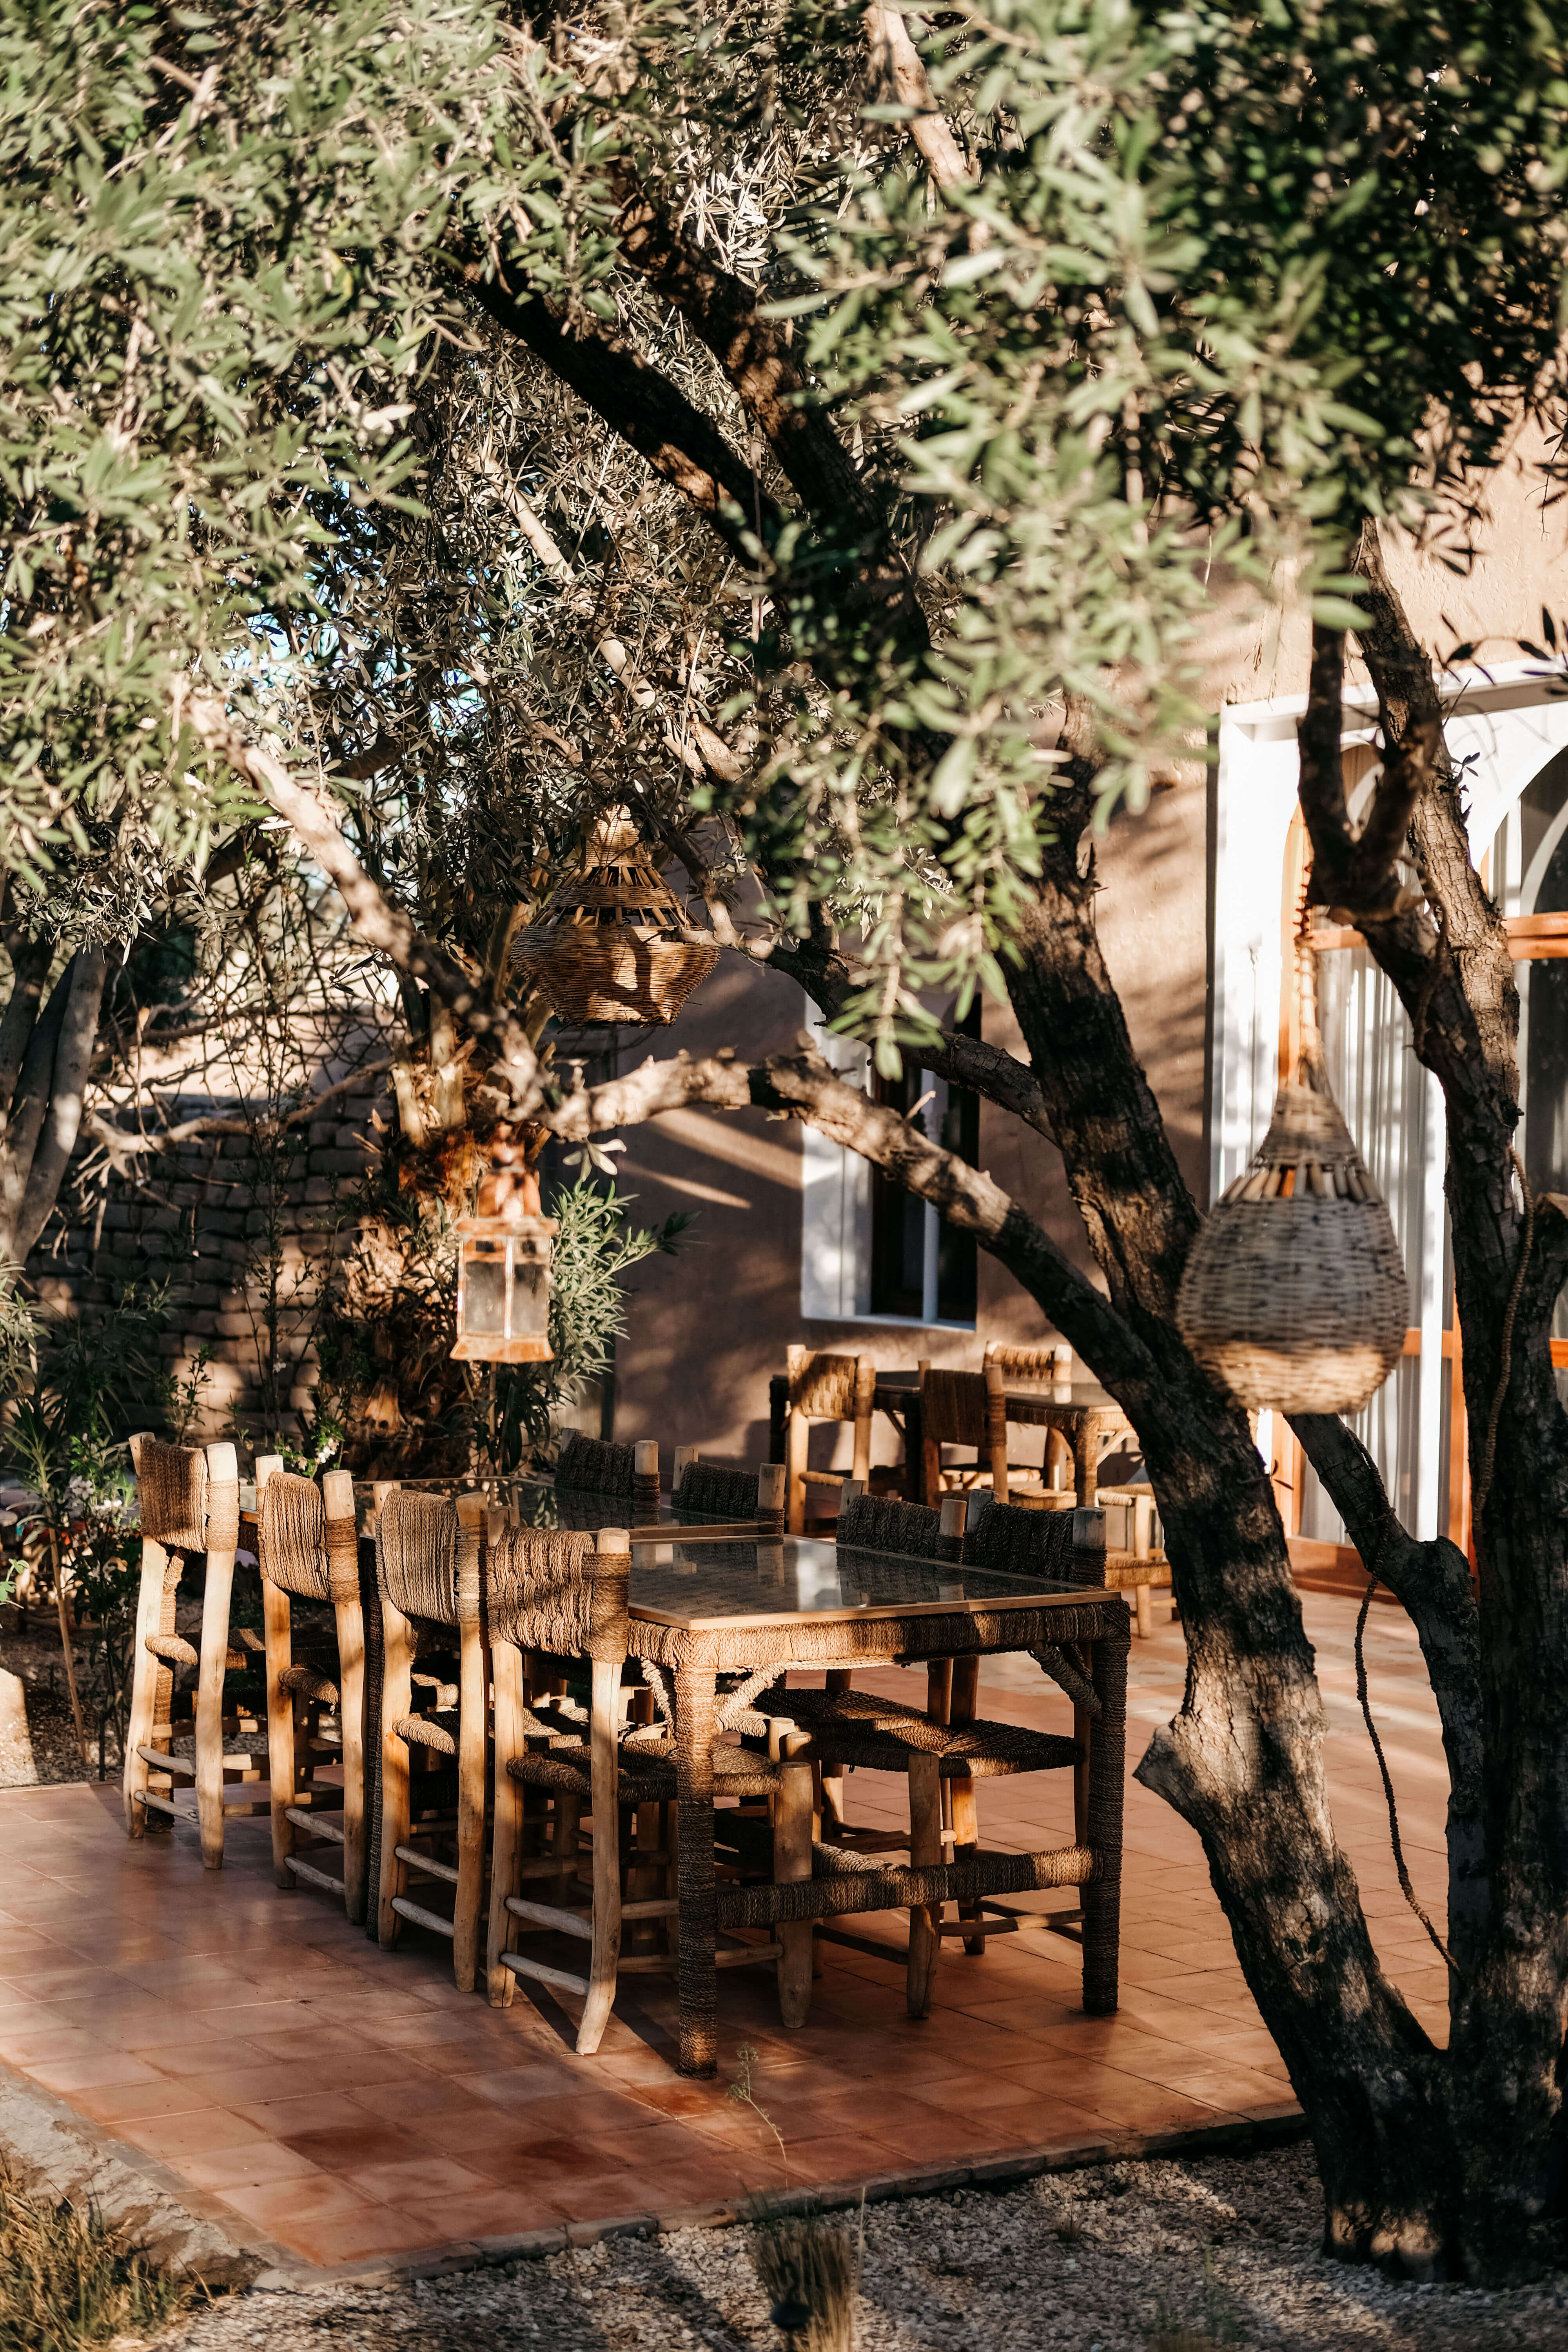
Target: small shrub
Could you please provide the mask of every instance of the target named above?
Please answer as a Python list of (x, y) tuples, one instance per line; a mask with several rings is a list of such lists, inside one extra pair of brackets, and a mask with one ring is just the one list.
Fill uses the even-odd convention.
[(0, 2170), (0, 2352), (81, 2352), (121, 2336), (148, 2336), (191, 2305), (198, 2290), (192, 2283), (167, 2276), (106, 2224), (96, 2211), (41, 2200)]
[(1157, 2306), (1154, 2321), (1147, 2335), (1148, 2352), (1227, 2352), (1244, 2340), (1240, 2320), (1214, 2272), (1211, 2253), (1205, 2249), (1204, 2258), (1203, 2311), (1199, 2321), (1184, 2318), (1162, 2300)]
[(788, 2331), (802, 2352), (852, 2352), (854, 2311), (858, 2289), (859, 2262), (856, 2234), (847, 2223), (830, 2221), (818, 2213), (807, 2212), (763, 2220), (755, 2227), (752, 2259), (775, 2312), (793, 2306), (810, 2315), (807, 2320)]

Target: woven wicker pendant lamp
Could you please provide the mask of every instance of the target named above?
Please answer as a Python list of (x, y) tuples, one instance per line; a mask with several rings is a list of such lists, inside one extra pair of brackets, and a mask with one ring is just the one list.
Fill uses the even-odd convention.
[(624, 807), (611, 812), (595, 828), (583, 873), (556, 889), (513, 950), (513, 961), (547, 997), (558, 1018), (571, 1026), (588, 1022), (654, 1024), (673, 1022), (692, 990), (712, 972), (719, 951), (711, 938), (693, 928), (680, 901), (665, 883)]
[(1403, 1351), (1409, 1314), (1408, 1286), (1390, 1213), (1331, 1096), (1316, 1022), (1315, 955), (1302, 929), (1296, 940), (1302, 1039), (1294, 1081), (1280, 1086), (1268, 1133), (1248, 1168), (1229, 1186), (1203, 1225), (1186, 1263), (1178, 1302), (1178, 1328), (1195, 1357), (1247, 1409), (1271, 1408), (1289, 1414), (1336, 1414), (1359, 1411), (1384, 1382)]

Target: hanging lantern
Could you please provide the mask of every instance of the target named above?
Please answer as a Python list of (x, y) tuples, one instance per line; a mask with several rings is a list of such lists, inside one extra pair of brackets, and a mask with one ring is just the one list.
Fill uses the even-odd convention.
[(1288, 1414), (1336, 1414), (1359, 1411), (1382, 1386), (1403, 1352), (1409, 1315), (1408, 1286), (1390, 1215), (1331, 1095), (1316, 1024), (1315, 957), (1304, 931), (1297, 939), (1302, 1041), (1294, 1082), (1280, 1087), (1266, 1139), (1247, 1170), (1229, 1186), (1203, 1225), (1190, 1253), (1180, 1289), (1177, 1320), (1184, 1339), (1198, 1360), (1247, 1409), (1271, 1408)]
[(542, 1215), (537, 1177), (526, 1163), (524, 1148), (503, 1134), (491, 1146), (491, 1166), (479, 1184), (475, 1214), (458, 1220), (459, 1244), (456, 1360), (514, 1363), (551, 1360), (552, 1353), (548, 1338), (552, 1242), (559, 1228), (556, 1221)]
[(513, 961), (531, 982), (539, 987), (562, 1022), (573, 1026), (590, 1022), (654, 1024), (673, 1022), (692, 990), (711, 973), (719, 957), (715, 942), (690, 924), (682, 903), (666, 885), (624, 808), (610, 812), (595, 831), (583, 873), (556, 890), (514, 947)]

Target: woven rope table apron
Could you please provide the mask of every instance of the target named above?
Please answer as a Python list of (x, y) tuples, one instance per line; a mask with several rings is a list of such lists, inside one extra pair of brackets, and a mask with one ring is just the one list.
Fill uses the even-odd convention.
[(721, 1727), (716, 1680), (721, 1672), (854, 1667), (1076, 1646), (1086, 1662), (1099, 1709), (1089, 1722), (1086, 1827), (1082, 1843), (1033, 1853), (984, 1854), (957, 1863), (858, 1872), (853, 1904), (845, 1902), (843, 1880), (805, 1879), (770, 1891), (782, 1920), (973, 1901), (984, 1895), (1074, 1885), (1081, 1889), (1084, 2009), (1094, 2015), (1116, 2010), (1129, 1614), (1121, 1595), (800, 1539), (684, 1543), (675, 1538), (632, 1553), (630, 1653), (654, 1667), (673, 1710), (679, 1801), (679, 2071), (692, 2076), (715, 2073), (718, 1936), (755, 1906), (742, 1892), (718, 1886), (713, 1858), (714, 1749)]

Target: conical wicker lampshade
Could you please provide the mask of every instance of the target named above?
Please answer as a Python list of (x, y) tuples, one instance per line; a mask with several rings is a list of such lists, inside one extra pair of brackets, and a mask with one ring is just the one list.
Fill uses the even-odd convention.
[(1381, 1388), (1402, 1354), (1409, 1317), (1408, 1286), (1392, 1220), (1329, 1089), (1312, 1011), (1310, 971), (1303, 971), (1303, 1047), (1295, 1081), (1280, 1087), (1268, 1134), (1247, 1171), (1229, 1186), (1203, 1225), (1184, 1269), (1176, 1314), (1182, 1336), (1199, 1361), (1247, 1409), (1271, 1408), (1289, 1414), (1355, 1412)]
[(667, 1024), (674, 1020), (692, 990), (711, 973), (719, 957), (716, 943), (691, 925), (679, 900), (662, 880), (647, 845), (641, 841), (624, 809), (606, 816), (595, 832), (584, 872), (556, 890), (513, 949), (513, 962), (547, 998), (559, 1019), (572, 1025), (588, 1022)]

